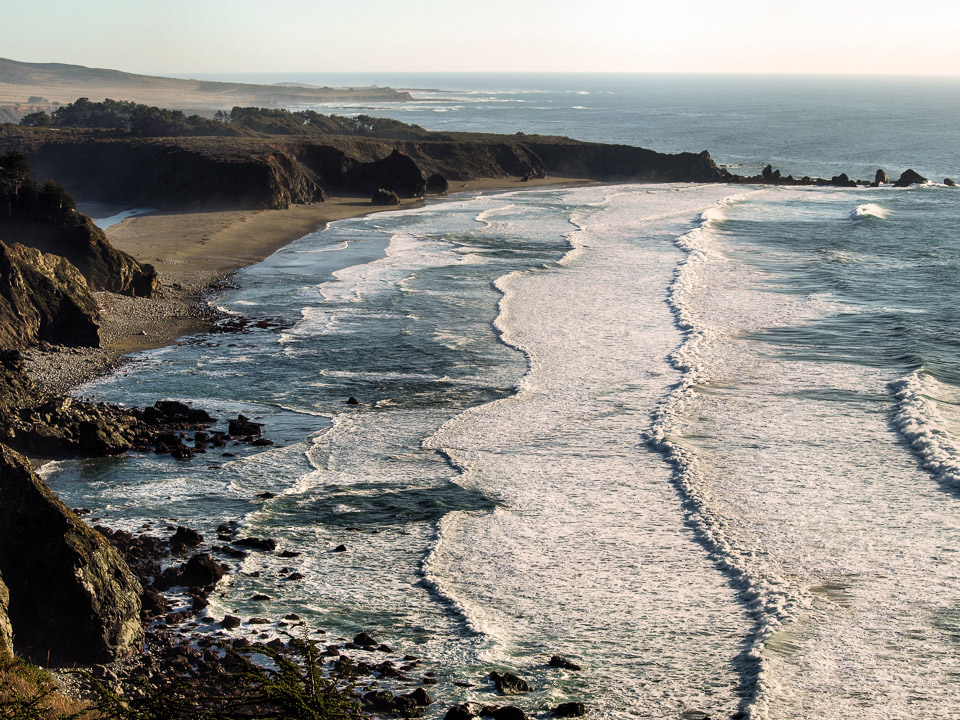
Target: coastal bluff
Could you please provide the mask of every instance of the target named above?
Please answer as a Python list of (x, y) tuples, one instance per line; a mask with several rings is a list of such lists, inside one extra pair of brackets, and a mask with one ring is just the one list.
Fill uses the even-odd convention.
[(34, 176), (55, 178), (86, 200), (153, 207), (162, 210), (284, 209), (293, 204), (321, 202), (330, 195), (370, 197), (378, 188), (393, 192), (402, 198), (422, 197), (427, 191), (427, 177), (432, 177), (431, 191), (480, 178), (542, 178), (548, 175), (607, 181), (666, 182), (731, 182), (730, 172), (717, 166), (707, 152), (668, 154), (630, 146), (580, 142), (566, 138), (517, 134), (513, 136), (426, 132), (414, 125), (408, 134), (391, 127), (388, 137), (318, 133), (300, 136), (287, 134), (256, 137), (146, 137), (89, 130), (57, 132), (7, 126), (0, 133), (0, 149), (17, 149), (27, 155)]

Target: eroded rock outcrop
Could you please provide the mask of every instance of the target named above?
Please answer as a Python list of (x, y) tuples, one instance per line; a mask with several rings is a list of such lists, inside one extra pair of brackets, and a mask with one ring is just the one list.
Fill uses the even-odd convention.
[(8, 613), (9, 601), (9, 591), (4, 582), (2, 576), (0, 576), (0, 660), (12, 654), (13, 650), (13, 632)]
[(0, 347), (10, 348), (27, 346), (42, 340), (57, 345), (99, 347), (99, 310), (84, 278), (72, 264), (62, 257), (44, 253), (20, 245), (8, 246), (0, 240)]
[(380, 160), (368, 163), (357, 164), (346, 173), (345, 182), (348, 187), (359, 192), (372, 195), (378, 188), (391, 191), (402, 197), (412, 198), (424, 196), (426, 188), (426, 179), (421, 168), (410, 156), (395, 149), (390, 155)]
[(0, 444), (0, 572), (9, 590), (9, 614), (18, 653), (34, 660), (62, 664), (105, 662), (137, 653), (143, 640), (143, 630), (140, 620), (140, 586), (120, 556), (103, 537), (80, 521), (52, 492), (33, 471), (26, 459)]

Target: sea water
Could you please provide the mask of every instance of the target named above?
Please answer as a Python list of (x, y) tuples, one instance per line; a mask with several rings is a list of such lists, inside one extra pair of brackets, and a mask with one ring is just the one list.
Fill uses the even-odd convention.
[[(133, 405), (176, 397), (225, 418), (242, 412), (262, 423), (275, 447), (229, 446), (185, 462), (147, 454), (55, 465), (47, 474), (55, 491), (109, 525), (163, 534), (182, 523), (213, 537), (218, 524), (237, 519), (244, 534), (277, 538), (278, 553), (250, 553), (217, 588), (209, 613), (274, 617), (294, 611), (331, 642), (364, 629), (437, 673), (433, 715), (460, 701), (501, 702), (482, 678), (495, 668), (527, 677), (534, 691), (509, 700), (535, 714), (567, 700), (583, 700), (597, 717), (960, 718), (960, 515), (960, 379), (957, 284), (960, 273), (960, 191), (937, 184), (902, 190), (682, 185), (598, 186), (450, 196), (416, 210), (343, 221), (303, 238), (238, 275), (239, 287), (214, 300), (225, 311), (280, 321), (278, 327), (204, 336), (147, 354), (81, 393)], [(754, 98), (735, 138), (684, 86), (658, 99), (665, 112), (683, 113), (719, 162), (759, 167), (773, 127), (796, 130), (782, 138), (783, 172), (814, 174), (852, 157), (863, 170), (914, 168), (935, 177), (960, 171), (936, 114), (960, 101), (951, 81), (870, 81), (864, 89), (837, 79), (834, 93), (798, 81)], [(610, 138), (640, 143), (641, 82), (630, 113), (623, 97), (605, 106)], [(568, 77), (566, 91), (546, 82), (540, 94), (551, 97), (600, 89)], [(551, 654), (563, 654), (584, 667), (580, 673), (546, 667)], [(572, 108), (554, 108), (553, 121), (577, 127)], [(665, 121), (650, 145), (673, 150)], [(255, 638), (261, 630), (244, 625), (231, 634)], [(729, 95), (745, 92), (741, 80), (728, 80)], [(898, 136), (880, 149), (873, 140)]]

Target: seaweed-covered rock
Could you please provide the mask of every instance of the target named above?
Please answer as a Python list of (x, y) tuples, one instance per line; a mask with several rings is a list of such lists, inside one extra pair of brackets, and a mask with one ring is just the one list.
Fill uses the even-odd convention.
[(492, 672), (489, 677), (494, 683), (499, 694), (504, 695), (514, 695), (529, 692), (531, 688), (525, 680), (514, 674), (510, 673), (504, 673)]
[(144, 638), (140, 619), (141, 587), (118, 552), (99, 534), (84, 524), (52, 492), (32, 470), (27, 460), (5, 446), (0, 445), (0, 571), (9, 589), (9, 615), (18, 652), (29, 658), (63, 664), (108, 662), (138, 652)]

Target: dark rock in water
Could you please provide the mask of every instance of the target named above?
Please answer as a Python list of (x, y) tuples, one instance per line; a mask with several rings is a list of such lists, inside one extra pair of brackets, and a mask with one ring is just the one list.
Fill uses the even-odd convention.
[(581, 666), (561, 656), (555, 655), (549, 659), (548, 665), (552, 667), (576, 671), (582, 670)]
[(42, 340), (57, 345), (95, 347), (100, 346), (99, 310), (86, 282), (78, 270), (62, 257), (19, 245), (9, 247), (0, 241), (0, 347), (24, 347)]
[(400, 196), (395, 192), (383, 189), (384, 188), (377, 188), (372, 194), (371, 199), (371, 203), (375, 205), (385, 206), (390, 205), (400, 205)]
[(237, 418), (229, 421), (228, 432), (230, 437), (255, 436), (261, 435), (263, 424), (254, 422), (240, 413)]
[(257, 494), (257, 498), (266, 500), (275, 498), (277, 494), (270, 492), (265, 492)]
[(207, 426), (215, 422), (215, 418), (211, 417), (205, 410), (191, 408), (183, 403), (176, 401), (157, 401), (152, 408), (146, 408), (142, 413), (144, 421), (152, 424), (162, 426), (169, 429), (185, 429), (200, 426)]
[(424, 688), (418, 688), (405, 696), (410, 698), (413, 703), (419, 706), (430, 706), (434, 701)]
[(907, 187), (913, 184), (926, 184), (928, 180), (911, 169), (909, 169), (902, 173), (899, 179), (894, 183), (894, 187)]
[(395, 695), (388, 691), (382, 691), (374, 690), (363, 694), (363, 706), (369, 711), (376, 713), (383, 713), (400, 715), (406, 717), (419, 717), (423, 715), (426, 709), (433, 701), (422, 687), (412, 692), (404, 695)]
[(346, 404), (351, 405), (357, 405), (360, 403), (359, 402), (355, 397), (351, 396), (346, 400)]
[(298, 581), (304, 579), (304, 574), (297, 572), (293, 572), (284, 579), (290, 581)]
[(878, 169), (876, 173), (874, 182), (878, 185), (888, 183), (889, 179), (886, 173), (883, 169)]
[(276, 541), (271, 538), (263, 538), (249, 537), (240, 539), (234, 541), (234, 544), (245, 547), (249, 547), (257, 550), (272, 551), (276, 549)]
[(495, 720), (526, 720), (527, 716), (522, 709), (511, 706), (483, 706), (478, 714), (483, 717), (491, 717)]
[(346, 546), (342, 544), (334, 548), (333, 552), (346, 552), (347, 550)]
[(945, 178), (943, 182), (943, 184), (949, 187), (954, 187), (956, 186), (956, 182), (949, 178)]
[(530, 692), (530, 687), (525, 680), (511, 673), (507, 673), (501, 674), (497, 672), (492, 672), (489, 677), (494, 683), (498, 692), (502, 695), (512, 695)]
[(13, 654), (13, 633), (8, 614), (9, 598), (9, 591), (3, 581), (2, 577), (0, 577), (0, 661)]
[(9, 616), (18, 653), (38, 662), (63, 664), (108, 662), (140, 652), (143, 636), (141, 621), (141, 588), (119, 553), (99, 534), (80, 521), (47, 487), (33, 471), (26, 459), (0, 444), (0, 573), (9, 591)]
[(463, 704), (450, 707), (444, 717), (444, 720), (471, 720), (477, 716), (472, 705), (468, 703)]
[(222, 627), (226, 629), (233, 629), (241, 625), (241, 621), (239, 617), (234, 616), (230, 615), (226, 615), (221, 622)]
[(291, 613), (289, 614), (284, 616), (285, 621), (286, 620), (293, 621), (299, 621), (302, 617), (295, 613)]
[(195, 530), (180, 526), (170, 540), (171, 551), (175, 553), (180, 553), (189, 548), (199, 546), (203, 541), (203, 536)]
[(165, 590), (178, 586), (206, 588), (214, 586), (226, 573), (226, 568), (218, 563), (207, 553), (198, 553), (178, 568), (170, 567), (160, 576), (155, 579), (153, 585), (160, 590)]
[(275, 442), (266, 438), (258, 438), (252, 442), (252, 445), (256, 447), (262, 447), (273, 446)]
[(354, 644), (360, 647), (376, 647), (379, 643), (368, 634), (363, 632), (356, 635), (353, 640)]
[(568, 702), (560, 704), (553, 709), (554, 716), (559, 717), (579, 717), (585, 715), (586, 711), (584, 703), (580, 702)]
[(829, 184), (839, 187), (856, 187), (857, 183), (849, 178), (846, 173), (841, 173), (840, 175), (832, 177)]
[(449, 188), (449, 182), (445, 176), (439, 173), (435, 173), (426, 178), (426, 191), (429, 193), (438, 194), (447, 192)]
[(291, 558), (298, 557), (303, 553), (299, 552), (290, 550), (285, 550), (280, 553), (280, 558)]

